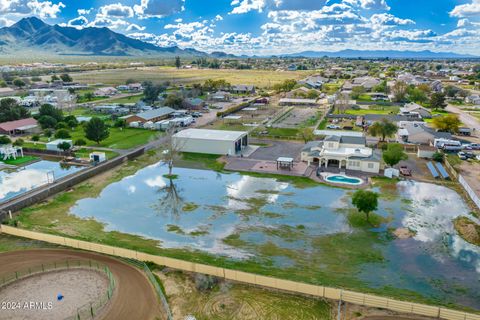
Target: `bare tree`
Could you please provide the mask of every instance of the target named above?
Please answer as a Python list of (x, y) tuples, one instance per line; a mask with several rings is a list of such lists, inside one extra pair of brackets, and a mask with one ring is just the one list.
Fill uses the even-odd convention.
[(181, 152), (183, 145), (184, 147), (185, 142), (183, 139), (181, 143), (178, 139), (177, 140), (174, 136), (178, 129), (174, 126), (170, 126), (165, 132), (165, 136), (164, 140), (165, 140), (164, 146), (165, 148), (162, 153), (162, 159), (164, 163), (168, 166), (168, 173), (167, 177), (171, 179), (173, 178), (173, 170), (175, 161), (181, 157)]

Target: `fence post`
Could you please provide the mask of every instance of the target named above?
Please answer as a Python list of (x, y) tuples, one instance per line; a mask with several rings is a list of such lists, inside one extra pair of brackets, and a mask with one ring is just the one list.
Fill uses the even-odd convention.
[(90, 309), (92, 320), (94, 318), (94, 314), (92, 305), (90, 302)]

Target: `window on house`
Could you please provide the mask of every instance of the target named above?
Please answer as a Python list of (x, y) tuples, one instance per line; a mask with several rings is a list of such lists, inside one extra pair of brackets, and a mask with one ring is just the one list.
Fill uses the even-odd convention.
[(372, 163), (368, 163), (368, 167), (369, 169), (373, 169), (374, 168), (374, 164)]

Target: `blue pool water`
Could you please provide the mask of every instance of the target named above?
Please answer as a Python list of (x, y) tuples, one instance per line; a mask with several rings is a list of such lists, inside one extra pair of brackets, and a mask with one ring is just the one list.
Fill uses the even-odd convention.
[[(71, 213), (82, 218), (92, 218), (104, 224), (106, 230), (134, 234), (159, 241), (161, 247), (197, 250), (238, 260), (253, 259), (261, 264), (301, 273), (304, 267), (319, 273), (343, 272), (372, 288), (391, 286), (401, 289), (414, 291), (419, 294), (480, 309), (480, 248), (465, 242), (455, 231), (452, 220), (459, 216), (471, 216), (467, 206), (456, 192), (445, 187), (432, 184), (408, 181), (398, 182), (396, 190), (385, 190), (396, 195), (380, 198), (377, 213), (386, 219), (380, 227), (367, 230), (353, 226), (349, 221), (349, 214), (358, 214), (351, 207), (351, 191), (321, 185), (306, 187), (267, 178), (252, 177), (235, 173), (227, 174), (204, 170), (175, 168), (174, 173), (179, 176), (172, 183), (163, 176), (168, 169), (158, 162), (104, 188), (97, 197), (79, 200), (71, 209)], [(355, 253), (343, 251), (361, 241), (369, 254), (382, 256), (378, 262), (358, 264), (342, 272), (345, 256)], [(404, 228), (414, 231), (410, 239), (392, 238), (390, 231), (397, 228)], [(332, 256), (329, 246), (343, 244), (344, 248)]]
[(59, 162), (57, 162), (42, 160), (14, 170), (7, 169), (0, 171), (0, 202), (3, 202), (14, 197), (46, 184), (50, 181), (61, 178), (78, 171), (82, 167), (68, 166), (61, 166)]
[(363, 182), (361, 179), (352, 177), (348, 177), (343, 175), (331, 175), (326, 178), (327, 181), (335, 183), (347, 184), (354, 185), (358, 185), (362, 183)]

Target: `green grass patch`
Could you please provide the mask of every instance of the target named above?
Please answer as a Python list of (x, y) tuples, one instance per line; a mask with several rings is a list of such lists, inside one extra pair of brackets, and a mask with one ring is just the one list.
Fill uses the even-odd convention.
[(126, 97), (119, 98), (109, 99), (109, 103), (123, 104), (130, 103), (136, 103), (143, 99), (145, 95), (141, 94), (137, 94), (139, 95), (133, 95)]
[(26, 164), (37, 160), (40, 159), (40, 158), (32, 156), (23, 156), (25, 157), (20, 157), (16, 159), (0, 160), (0, 162), (2, 162), (9, 165), (24, 165)]
[(182, 154), (181, 163), (185, 165), (192, 164), (194, 168), (199, 165), (207, 169), (210, 169), (216, 171), (223, 171), (225, 164), (218, 161), (219, 155), (209, 154), (196, 153), (184, 152)]

